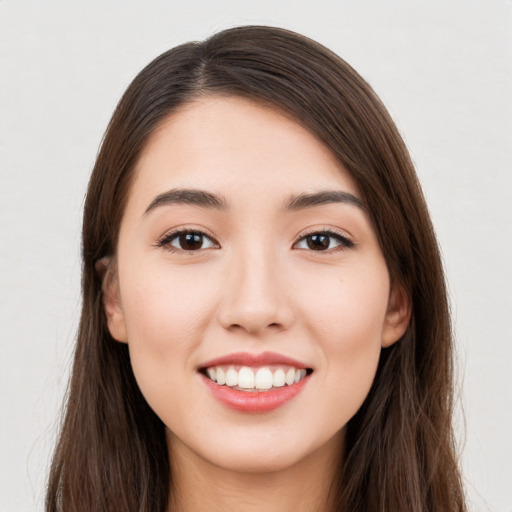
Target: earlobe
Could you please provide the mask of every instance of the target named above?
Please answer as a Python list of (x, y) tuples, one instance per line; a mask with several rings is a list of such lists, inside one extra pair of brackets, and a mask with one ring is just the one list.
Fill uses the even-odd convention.
[(102, 300), (107, 320), (107, 324), (111, 335), (114, 339), (120, 342), (127, 342), (127, 333), (123, 310), (121, 305), (118, 280), (115, 260), (109, 257), (104, 257), (96, 262), (95, 268), (102, 281)]
[(388, 308), (383, 328), (381, 347), (389, 347), (401, 338), (404, 334), (410, 322), (412, 311), (411, 301), (407, 293), (401, 285), (395, 284), (391, 290), (388, 303)]

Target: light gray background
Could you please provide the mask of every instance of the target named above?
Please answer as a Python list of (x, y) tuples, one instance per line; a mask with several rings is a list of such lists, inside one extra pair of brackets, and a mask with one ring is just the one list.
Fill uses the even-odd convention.
[(273, 24), (301, 32), (330, 47), (353, 65), (373, 86), (389, 108), (405, 138), (417, 167), (443, 250), (458, 341), (459, 383), (465, 416), (458, 409), (457, 422), (465, 477), (473, 511), (512, 512), (512, 171), (512, 0), (357, 1), (238, 1), (218, 0), (119, 2), (97, 0), (85, 2), (0, 0), (0, 299), (1, 467), (0, 512), (42, 511), (44, 483), (67, 379), (79, 308), (79, 233), (84, 191), (100, 140), (117, 100), (136, 73), (155, 56), (178, 43), (205, 37), (218, 30), (240, 24)]

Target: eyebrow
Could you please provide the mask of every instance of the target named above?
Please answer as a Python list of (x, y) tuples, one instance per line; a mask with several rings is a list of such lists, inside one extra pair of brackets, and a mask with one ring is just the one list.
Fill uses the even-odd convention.
[[(156, 208), (173, 204), (186, 204), (210, 209), (223, 210), (227, 210), (229, 206), (227, 200), (221, 195), (198, 189), (185, 189), (177, 188), (165, 192), (155, 197), (145, 211), (143, 217)], [(311, 193), (303, 193), (291, 196), (285, 201), (283, 209), (286, 211), (296, 211), (322, 205), (334, 203), (341, 203), (348, 204), (359, 207), (366, 213), (367, 209), (363, 201), (354, 195), (344, 191), (330, 190)]]
[(344, 203), (359, 207), (366, 212), (367, 208), (363, 201), (353, 194), (343, 191), (332, 190), (334, 191), (323, 191), (312, 193), (305, 193), (294, 196), (291, 196), (285, 204), (284, 209), (290, 211), (294, 211), (332, 203)]
[(220, 210), (224, 210), (228, 209), (228, 203), (222, 196), (202, 190), (194, 189), (173, 189), (156, 196), (144, 212), (144, 216), (153, 210), (159, 207), (174, 204), (187, 204), (204, 208), (210, 208)]

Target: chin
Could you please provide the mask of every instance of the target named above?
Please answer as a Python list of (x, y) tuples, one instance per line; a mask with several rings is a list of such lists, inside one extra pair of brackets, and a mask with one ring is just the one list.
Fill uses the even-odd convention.
[[(221, 470), (236, 473), (258, 474), (282, 472), (306, 464), (311, 464), (319, 458), (327, 457), (331, 458), (335, 452), (341, 455), (344, 432), (344, 428), (330, 436), (327, 432), (317, 433), (315, 437), (311, 431), (301, 430), (292, 432), (288, 429), (286, 434), (275, 427), (271, 429), (260, 429), (251, 433), (249, 428), (242, 433), (225, 431), (222, 438), (210, 438), (207, 445), (204, 438), (196, 444), (193, 440), (182, 439), (178, 441), (182, 448), (193, 453), (199, 459)], [(173, 435), (174, 441), (176, 447), (176, 439)]]
[(257, 447), (252, 448), (248, 447), (244, 450), (237, 450), (225, 451), (219, 456), (214, 456), (210, 462), (215, 465), (225, 470), (240, 473), (249, 473), (253, 474), (274, 473), (283, 471), (296, 465), (303, 459), (304, 455), (297, 448), (293, 447), (286, 450), (277, 451), (273, 450), (263, 450)]

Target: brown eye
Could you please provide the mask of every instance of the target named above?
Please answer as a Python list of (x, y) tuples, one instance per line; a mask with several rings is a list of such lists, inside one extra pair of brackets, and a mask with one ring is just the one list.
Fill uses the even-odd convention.
[(330, 242), (330, 236), (323, 234), (316, 234), (312, 235), (306, 236), (306, 240), (308, 248), (312, 250), (325, 250), (329, 248)]
[(350, 248), (354, 246), (354, 242), (341, 234), (329, 231), (323, 231), (319, 232), (311, 233), (301, 238), (296, 245), (295, 248), (300, 249), (304, 249), (319, 252), (331, 250), (341, 250), (345, 248)]
[(181, 231), (168, 234), (157, 245), (166, 247), (174, 251), (178, 250), (187, 251), (198, 251), (203, 249), (219, 247), (210, 237), (199, 231)]
[(187, 250), (197, 250), (202, 248), (203, 242), (203, 236), (198, 233), (186, 233), (179, 235), (178, 240), (180, 248)]

